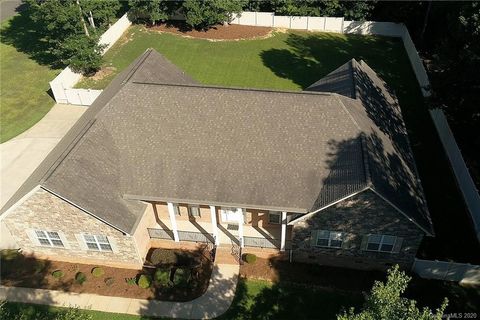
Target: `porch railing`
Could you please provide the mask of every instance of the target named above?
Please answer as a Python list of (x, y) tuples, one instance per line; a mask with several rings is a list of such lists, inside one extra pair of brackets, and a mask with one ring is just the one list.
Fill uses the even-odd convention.
[[(178, 231), (179, 241), (198, 242), (214, 243), (213, 234), (200, 232), (184, 231)], [(148, 232), (151, 239), (159, 239), (174, 240), (173, 231), (169, 230), (159, 229), (148, 228)]]
[[(252, 237), (244, 236), (244, 246), (246, 247), (250, 247), (269, 248), (280, 249), (281, 245), (281, 241), (280, 239), (268, 238), (256, 237)], [(286, 241), (285, 244), (285, 248), (288, 249), (291, 247), (291, 241)]]
[(175, 240), (174, 239), (173, 233), (171, 230), (157, 229), (148, 228), (148, 231), (150, 238), (159, 239)]

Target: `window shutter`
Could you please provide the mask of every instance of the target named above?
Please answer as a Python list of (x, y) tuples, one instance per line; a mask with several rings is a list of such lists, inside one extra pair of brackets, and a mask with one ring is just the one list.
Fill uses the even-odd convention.
[(118, 253), (119, 252), (116, 239), (112, 237), (107, 237), (108, 241), (109, 242), (112, 249), (113, 254), (114, 253)]
[(71, 248), (69, 242), (68, 242), (66, 237), (64, 233), (59, 231), (58, 230), (58, 234), (63, 244), (65, 249), (69, 249)]
[(367, 248), (368, 241), (368, 237), (369, 236), (366, 235), (362, 236), (362, 240), (360, 248), (362, 250), (366, 250)]
[(36, 246), (40, 246), (41, 245), (36, 235), (35, 230), (31, 229), (27, 229), (27, 234), (32, 244), (32, 245)]
[(396, 240), (392, 250), (392, 253), (399, 253), (401, 249), (403, 241), (403, 238), (399, 237), (396, 237)]
[(75, 234), (75, 236), (79, 245), (80, 249), (83, 250), (88, 250), (88, 247), (87, 247), (84, 239), (82, 234)]
[(316, 242), (318, 231), (319, 230), (313, 230), (311, 233), (311, 240), (310, 238), (311, 242), (311, 247), (312, 247), (316, 246)]

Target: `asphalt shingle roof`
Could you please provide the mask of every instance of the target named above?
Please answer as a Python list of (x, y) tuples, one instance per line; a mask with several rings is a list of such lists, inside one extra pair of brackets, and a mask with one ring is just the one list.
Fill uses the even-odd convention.
[[(307, 92), (285, 92), (200, 86), (151, 48), (114, 80), (26, 183), (10, 204), (37, 185), (68, 200), (88, 212), (127, 233), (133, 233), (145, 207), (144, 201), (154, 200), (270, 209), (306, 213), (320, 208), (367, 187), (372, 184), (415, 219), (421, 220), (422, 214), (413, 213), (421, 207), (406, 205), (412, 198), (401, 196), (387, 184), (400, 176), (398, 183), (410, 183), (408, 190), (423, 199), (414, 170), (411, 166), (411, 150), (398, 148), (391, 138), (408, 143), (404, 130), (394, 136), (387, 133), (372, 119), (377, 111), (364, 105), (382, 82), (369, 68), (353, 60), (338, 70), (355, 86), (336, 85), (345, 96), (329, 93)], [(392, 102), (373, 95), (373, 102), (381, 101), (375, 108), (389, 108)], [(337, 81), (338, 77), (331, 76), (314, 88), (327, 88), (329, 81)], [(391, 151), (399, 158), (394, 161), (387, 157)], [(396, 175), (385, 179), (381, 178), (383, 172)], [(408, 152), (407, 159), (400, 152)], [(364, 75), (363, 83), (357, 81)]]

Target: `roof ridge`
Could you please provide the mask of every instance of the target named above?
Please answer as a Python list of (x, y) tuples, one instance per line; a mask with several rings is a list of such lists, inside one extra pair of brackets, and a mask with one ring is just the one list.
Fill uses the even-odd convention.
[(137, 71), (143, 64), (152, 52), (154, 50), (151, 48), (149, 48), (145, 50), (145, 51), (142, 55), (138, 60), (137, 62), (129, 72), (126, 76), (124, 80), (122, 81), (122, 85), (128, 82), (130, 82), (129, 81)]
[(286, 91), (270, 89), (262, 88), (233, 87), (221, 86), (201, 84), (188, 84), (166, 83), (156, 83), (146, 82), (132, 81), (131, 84), (148, 85), (158, 86), (177, 87), (187, 87), (196, 88), (213, 89), (217, 89), (237, 91), (248, 91), (259, 92), (280, 93), (293, 94), (306, 95), (329, 96), (337, 95), (336, 93), (328, 92), (323, 92), (307, 91), (303, 90), (299, 91), (287, 90)]

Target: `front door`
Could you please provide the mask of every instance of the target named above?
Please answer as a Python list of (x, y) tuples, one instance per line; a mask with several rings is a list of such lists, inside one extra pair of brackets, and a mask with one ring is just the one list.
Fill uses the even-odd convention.
[(221, 214), (222, 222), (226, 223), (230, 223), (232, 222), (237, 223), (242, 220), (241, 219), (243, 214), (243, 210), (240, 208), (222, 208), (221, 210)]

